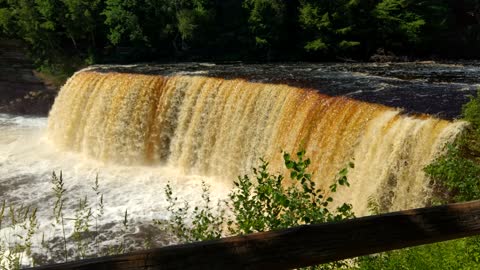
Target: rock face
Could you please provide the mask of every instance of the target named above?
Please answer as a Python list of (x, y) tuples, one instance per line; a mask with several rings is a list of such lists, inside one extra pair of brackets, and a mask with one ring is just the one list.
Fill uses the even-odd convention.
[(26, 52), (20, 41), (5, 39), (0, 39), (0, 113), (22, 114), (43, 115), (47, 114), (53, 102), (56, 92), (56, 88), (47, 86), (35, 73), (32, 62), (27, 57)]

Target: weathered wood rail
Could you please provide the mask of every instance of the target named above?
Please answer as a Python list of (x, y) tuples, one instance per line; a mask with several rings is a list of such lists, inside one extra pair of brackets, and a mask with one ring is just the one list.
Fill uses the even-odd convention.
[(374, 253), (480, 234), (480, 200), (472, 202), (416, 209), (354, 219), (340, 222), (301, 226), (283, 230), (266, 232), (202, 242), (160, 248), (120, 255), (78, 261), (34, 268), (40, 270), (81, 269), (89, 270), (104, 269), (257, 269), (287, 269), (324, 263)]

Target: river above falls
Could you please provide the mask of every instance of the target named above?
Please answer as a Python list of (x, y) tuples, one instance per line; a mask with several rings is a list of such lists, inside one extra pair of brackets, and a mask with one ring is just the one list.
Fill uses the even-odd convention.
[(424, 62), (409, 62), (405, 63), (281, 63), (271, 64), (245, 64), (241, 63), (223, 64), (202, 63), (154, 64), (146, 64), (123, 66), (108, 65), (92, 66), (93, 70), (163, 75), (186, 74), (218, 77), (227, 79), (242, 78), (250, 81), (270, 83), (281, 83), (303, 88), (313, 88), (327, 95), (338, 96), (342, 95), (363, 101), (382, 104), (387, 106), (403, 108), (407, 113), (420, 113), (431, 114), (441, 118), (453, 119), (459, 116), (461, 112), (461, 106), (468, 101), (468, 96), (475, 94), (480, 85), (480, 62), (458, 62), (446, 63)]

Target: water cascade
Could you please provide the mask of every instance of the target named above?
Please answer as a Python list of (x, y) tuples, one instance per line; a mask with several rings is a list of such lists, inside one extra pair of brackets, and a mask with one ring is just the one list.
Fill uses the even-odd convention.
[(422, 169), (441, 151), (444, 144), (454, 138), (462, 128), (463, 123), (443, 120), (428, 116), (411, 116), (403, 114), (400, 110), (341, 97), (329, 97), (310, 89), (304, 89), (281, 84), (266, 84), (250, 82), (242, 79), (222, 79), (203, 76), (183, 75), (167, 76), (88, 71), (82, 71), (73, 76), (61, 90), (50, 113), (48, 124), (48, 138), (63, 150), (78, 152), (88, 157), (110, 163), (130, 165), (169, 166), (188, 174), (220, 177), (224, 181), (232, 182), (235, 177), (250, 172), (252, 167), (257, 165), (260, 156), (271, 162), (271, 171), (282, 172), (281, 151), (294, 152), (303, 147), (312, 161), (311, 168), (318, 183), (325, 188), (330, 185), (338, 171), (350, 161), (354, 161), (355, 169), (349, 174), (350, 188), (336, 193), (337, 200), (352, 202), (357, 215), (367, 214), (367, 200), (374, 198), (385, 212), (424, 205), (428, 197), (429, 185)]

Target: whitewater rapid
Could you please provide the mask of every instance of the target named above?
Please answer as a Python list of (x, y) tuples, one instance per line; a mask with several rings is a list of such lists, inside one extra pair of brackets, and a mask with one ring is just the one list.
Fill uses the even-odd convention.
[[(96, 161), (71, 152), (59, 151), (46, 137), (47, 118), (20, 117), (0, 114), (0, 203), (4, 200), (9, 204), (38, 206), (39, 232), (35, 236), (35, 248), (39, 248), (43, 232), (47, 240), (59, 236), (59, 232), (52, 232), (54, 198), (52, 189), (51, 176), (53, 171), (59, 172), (63, 171), (67, 199), (65, 207), (66, 219), (72, 218), (79, 199), (88, 196), (90, 204), (94, 206), (97, 199), (96, 194), (92, 189), (97, 173), (99, 178), (100, 190), (104, 195), (105, 214), (102, 220), (102, 225), (106, 225), (106, 234), (120, 231), (124, 216), (125, 210), (128, 210), (129, 234), (140, 233), (141, 227), (147, 224), (152, 224), (153, 219), (168, 219), (167, 202), (165, 198), (164, 189), (167, 183), (171, 184), (180, 201), (188, 200), (193, 206), (201, 200), (201, 185), (202, 181), (211, 187), (212, 200), (224, 199), (231, 187), (210, 177), (191, 175), (186, 176), (171, 168), (165, 167), (137, 166), (117, 166)], [(66, 221), (67, 233), (72, 231), (73, 221)], [(5, 232), (0, 231), (0, 236), (5, 236)], [(107, 239), (104, 244), (113, 243)], [(163, 239), (167, 244), (171, 239)]]

